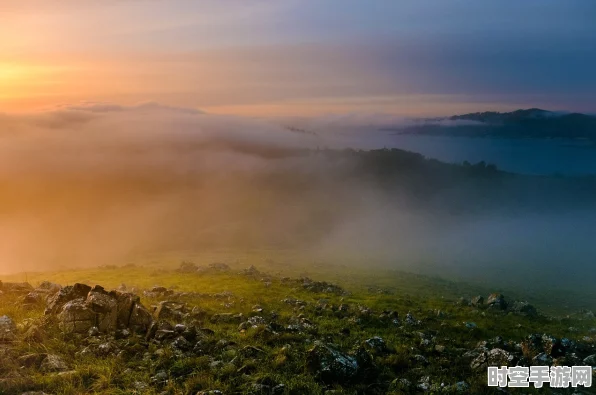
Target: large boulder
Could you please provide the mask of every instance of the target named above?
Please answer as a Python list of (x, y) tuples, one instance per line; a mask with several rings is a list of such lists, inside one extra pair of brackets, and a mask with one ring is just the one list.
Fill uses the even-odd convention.
[(140, 333), (146, 333), (149, 329), (153, 321), (152, 315), (144, 306), (139, 303), (135, 303), (129, 318), (128, 327), (135, 332)]
[(66, 303), (63, 307), (63, 309), (59, 316), (60, 320), (60, 327), (64, 332), (85, 333), (87, 332), (96, 325), (96, 315), (86, 304), (84, 299), (80, 298)]
[(136, 332), (146, 332), (152, 323), (152, 315), (140, 302), (139, 297), (133, 294), (119, 291), (107, 291), (102, 287), (97, 285), (92, 288), (84, 284), (77, 284), (63, 288), (48, 300), (46, 314), (59, 315), (61, 329), (66, 332), (85, 333), (95, 327), (97, 331), (104, 333), (114, 332), (118, 329), (130, 329)]
[(48, 299), (48, 301), (45, 313), (48, 314), (57, 314), (61, 312), (63, 308), (67, 303), (72, 301), (76, 299), (87, 299), (88, 294), (91, 290), (91, 287), (85, 284), (77, 283), (72, 286), (67, 286), (63, 288), (58, 292)]
[(111, 291), (110, 294), (115, 300), (117, 307), (117, 320), (118, 326), (123, 327), (129, 327), (130, 319), (133, 313), (135, 306), (140, 303), (140, 298), (136, 295), (130, 293), (118, 291)]
[(118, 310), (117, 309), (118, 304), (116, 298), (109, 294), (100, 286), (96, 286), (89, 293), (85, 302), (86, 306), (95, 313), (95, 326), (102, 332), (109, 332), (114, 331), (117, 327)]

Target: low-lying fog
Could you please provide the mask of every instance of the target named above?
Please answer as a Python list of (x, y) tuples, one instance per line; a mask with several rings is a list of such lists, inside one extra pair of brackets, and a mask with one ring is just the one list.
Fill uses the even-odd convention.
[(489, 280), (497, 284), (530, 281), (535, 286), (583, 287), (594, 283), (596, 250), (592, 234), (596, 213), (591, 202), (595, 187), (588, 181), (553, 180), (517, 178), (507, 181), (489, 179), (470, 187), (454, 182), (429, 195), (420, 194), (428, 180), (419, 173), (401, 175), (388, 184), (366, 174), (349, 154), (335, 161), (324, 155), (292, 155), (293, 149), (351, 145), (337, 133), (315, 135), (286, 129), (268, 122), (210, 115), (152, 104), (131, 107), (91, 104), (32, 115), (0, 115), (0, 213), (0, 273), (124, 263), (131, 254), (215, 248), (246, 250), (268, 247), (290, 247), (330, 261), (376, 263), (457, 278)]

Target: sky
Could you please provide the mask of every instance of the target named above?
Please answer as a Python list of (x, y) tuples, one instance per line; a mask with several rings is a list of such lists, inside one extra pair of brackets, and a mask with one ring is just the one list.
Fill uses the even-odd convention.
[(275, 0), (1, 0), (0, 7), (0, 112), (26, 112), (83, 102), (117, 103), (122, 106), (145, 102), (199, 109), (208, 113), (263, 117), (367, 113), (406, 116), (435, 116), (487, 110), (505, 111), (530, 107), (596, 113), (596, 3), (592, 0), (498, 0)]

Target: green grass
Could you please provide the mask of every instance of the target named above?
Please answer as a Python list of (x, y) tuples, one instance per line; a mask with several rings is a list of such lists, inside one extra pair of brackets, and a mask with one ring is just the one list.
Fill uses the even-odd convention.
[[(178, 356), (172, 349), (131, 337), (125, 349), (135, 350), (124, 356), (81, 355), (80, 351), (89, 341), (76, 336), (65, 336), (54, 326), (48, 325), (43, 342), (24, 341), (24, 333), (31, 324), (42, 320), (44, 305), (24, 310), (19, 298), (8, 295), (0, 296), (0, 315), (9, 315), (19, 326), (19, 341), (4, 347), (10, 355), (1, 357), (0, 376), (9, 378), (0, 387), (0, 393), (17, 393), (27, 390), (40, 390), (54, 394), (118, 394), (145, 393), (194, 394), (199, 390), (218, 389), (226, 393), (249, 393), (254, 383), (284, 383), (284, 394), (322, 394), (333, 387), (341, 394), (357, 394), (375, 393), (363, 383), (324, 385), (306, 370), (306, 356), (314, 341), (319, 340), (336, 344), (341, 350), (348, 351), (367, 338), (382, 336), (391, 351), (387, 354), (374, 356), (378, 382), (389, 383), (395, 379), (406, 378), (415, 384), (422, 376), (430, 376), (432, 381), (449, 385), (465, 380), (472, 386), (471, 393), (493, 393), (486, 386), (486, 374), (472, 375), (468, 363), (459, 359), (460, 349), (473, 349), (478, 342), (499, 336), (519, 342), (531, 333), (542, 333), (579, 340), (585, 336), (595, 336), (589, 330), (596, 325), (594, 321), (560, 316), (532, 318), (460, 306), (454, 303), (460, 296), (487, 295), (495, 289), (402, 272), (345, 265), (332, 265), (300, 260), (299, 256), (278, 253), (210, 254), (183, 256), (200, 264), (221, 261), (229, 263), (233, 270), (227, 273), (185, 274), (176, 272), (182, 256), (161, 257), (123, 266), (21, 274), (0, 277), (1, 281), (28, 281), (34, 285), (46, 280), (66, 285), (78, 282), (103, 285), (107, 290), (123, 284), (141, 291), (158, 285), (184, 292), (211, 294), (229, 291), (233, 296), (226, 300), (205, 296), (184, 299), (190, 309), (197, 306), (207, 317), (196, 324), (216, 332), (205, 340), (211, 345), (223, 339), (235, 345), (209, 351), (206, 355)], [(268, 317), (276, 311), (279, 323), (287, 324), (300, 315), (313, 323), (317, 328), (300, 334), (285, 332), (275, 335), (260, 327), (240, 332), (237, 324), (213, 323), (207, 318), (214, 314), (226, 312), (255, 316), (251, 309), (257, 304), (263, 307), (263, 316)], [(20, 369), (14, 358), (29, 353), (51, 353), (63, 356), (73, 371), (67, 374), (45, 374), (33, 369)], [(281, 282), (281, 276), (296, 278), (305, 273), (315, 280), (332, 281), (350, 292), (346, 295), (310, 293), (296, 284)], [(401, 320), (409, 311), (424, 323), (418, 328), (395, 327), (377, 317), (384, 310), (398, 311)], [(251, 264), (274, 277), (270, 286), (238, 273)], [(508, 299), (529, 299), (542, 312), (542, 306), (536, 302), (550, 295), (526, 295), (518, 290), (506, 293)], [(330, 306), (348, 305), (351, 312), (344, 315), (331, 308), (317, 309), (320, 298)], [(170, 379), (165, 385), (151, 386), (151, 377), (164, 370)], [(309, 302), (305, 308), (298, 309), (281, 301), (286, 298), (294, 298)], [(417, 332), (435, 336), (430, 348), (420, 345), (421, 339)], [(257, 347), (263, 351), (256, 356), (245, 356), (241, 350), (247, 346)], [(424, 366), (414, 363), (414, 355), (425, 353), (431, 364)], [(360, 306), (366, 306), (375, 312), (371, 317), (361, 317), (356, 312)], [(143, 305), (150, 307), (160, 300), (142, 296)], [(464, 321), (477, 323), (477, 330), (466, 329)], [(431, 350), (436, 345), (446, 346), (442, 353)], [(393, 394), (404, 393), (393, 384)], [(214, 360), (222, 362), (219, 366), (211, 366)], [(145, 383), (146, 389), (137, 384)]]

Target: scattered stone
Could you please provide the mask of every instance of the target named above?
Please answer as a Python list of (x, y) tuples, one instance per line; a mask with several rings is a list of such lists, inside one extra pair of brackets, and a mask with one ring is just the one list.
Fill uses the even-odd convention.
[(477, 324), (473, 322), (465, 322), (464, 324), (466, 328), (471, 329), (475, 329), (477, 328)]
[(314, 347), (309, 350), (307, 356), (307, 366), (310, 372), (314, 374), (318, 379), (326, 383), (344, 382), (353, 379), (358, 371), (358, 364), (355, 358), (349, 356), (342, 353), (332, 346), (319, 341), (315, 341)]
[(406, 315), (405, 320), (404, 320), (406, 324), (412, 326), (416, 326), (421, 324), (421, 321), (418, 320), (414, 318), (412, 314), (409, 311)]

